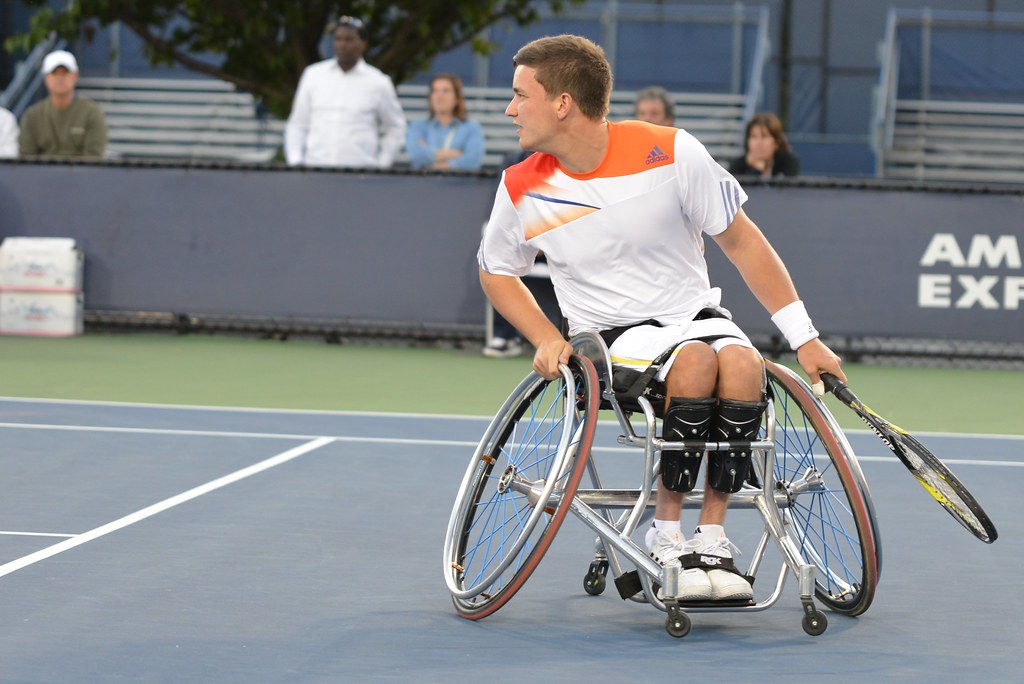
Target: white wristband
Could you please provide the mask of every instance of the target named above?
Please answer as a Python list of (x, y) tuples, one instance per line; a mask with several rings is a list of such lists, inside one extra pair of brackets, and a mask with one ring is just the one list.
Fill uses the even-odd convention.
[(819, 337), (819, 333), (814, 327), (802, 301), (798, 300), (784, 307), (771, 316), (772, 320), (786, 339), (793, 350), (797, 350), (801, 346), (811, 340)]

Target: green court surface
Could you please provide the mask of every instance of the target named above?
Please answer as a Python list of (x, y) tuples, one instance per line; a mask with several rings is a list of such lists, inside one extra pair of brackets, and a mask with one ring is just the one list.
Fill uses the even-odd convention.
[[(240, 407), (407, 412), (490, 416), (530, 367), (529, 357), (496, 360), (482, 357), (477, 349), (451, 349), (335, 344), (306, 340), (283, 341), (203, 335), (89, 333), (75, 338), (0, 337), (0, 396)], [(908, 429), (922, 431), (1024, 434), (1024, 371), (879, 366), (850, 364), (845, 367), (852, 388), (877, 412)], [(860, 421), (831, 397), (830, 406), (845, 428), (862, 428)], [(792, 366), (792, 358), (782, 360)]]

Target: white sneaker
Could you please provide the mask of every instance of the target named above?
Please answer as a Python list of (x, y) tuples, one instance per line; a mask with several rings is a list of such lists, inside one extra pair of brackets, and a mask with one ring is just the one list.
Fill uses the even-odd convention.
[[(706, 573), (709, 579), (711, 587), (710, 600), (751, 600), (753, 596), (752, 586), (743, 576), (728, 570), (707, 569)], [(732, 561), (733, 553), (740, 554), (739, 549), (723, 535), (709, 542), (706, 538), (698, 537), (694, 540), (696, 551), (699, 555), (701, 563), (705, 566), (712, 566), (720, 563), (724, 560)]]
[(504, 358), (520, 356), (523, 352), (523, 345), (516, 339), (509, 340), (499, 337), (493, 337), (482, 350), (483, 355), (492, 358)]
[[(651, 527), (645, 535), (645, 541), (653, 559), (664, 567), (680, 567), (679, 557), (692, 551), (695, 540), (686, 541), (680, 532), (668, 532)], [(706, 572), (698, 567), (680, 569), (678, 577), (678, 592), (675, 598), (686, 601), (707, 600), (712, 597), (712, 586)]]

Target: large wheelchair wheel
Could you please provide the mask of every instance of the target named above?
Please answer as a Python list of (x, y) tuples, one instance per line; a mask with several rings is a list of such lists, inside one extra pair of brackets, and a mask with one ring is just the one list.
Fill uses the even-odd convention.
[(825, 605), (837, 612), (853, 616), (862, 614), (872, 603), (881, 567), (880, 546), (873, 506), (866, 482), (850, 446), (832, 416), (803, 380), (787, 368), (767, 361), (770, 395), (775, 407), (775, 477), (779, 486), (788, 493), (789, 505), (781, 511), (787, 527), (806, 560), (817, 567), (815, 595)]
[(448, 527), (444, 548), (444, 575), (458, 614), (469, 619), (480, 619), (498, 610), (519, 590), (538, 565), (564, 519), (585, 470), (597, 424), (599, 401), (599, 384), (593, 364), (584, 357), (573, 355), (561, 378), (549, 382), (531, 372), (512, 393), (489, 426), (473, 456), (458, 493)]

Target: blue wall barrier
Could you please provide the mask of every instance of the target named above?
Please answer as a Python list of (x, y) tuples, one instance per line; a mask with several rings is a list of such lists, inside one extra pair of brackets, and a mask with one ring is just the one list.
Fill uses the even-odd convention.
[[(1024, 269), (1021, 262), (1024, 231), (1024, 194), (985, 194), (945, 191), (929, 192), (882, 185), (751, 187), (745, 210), (762, 228), (784, 260), (820, 331), (835, 335), (1024, 342)], [(725, 305), (753, 332), (774, 332), (769, 317), (746, 291), (736, 272), (714, 247), (707, 250), (713, 280), (718, 280), (726, 292)]]
[[(73, 236), (85, 252), (85, 309), (400, 322), (429, 325), (483, 326), (484, 300), (478, 285), (475, 257), (481, 226), (492, 204), (497, 179), (489, 176), (344, 172), (265, 167), (162, 166), (109, 163), (51, 164), (0, 161), (0, 236)], [(1024, 269), (1021, 262), (1024, 220), (1024, 190), (980, 192), (966, 189), (925, 190), (909, 185), (800, 179), (783, 183), (749, 185), (746, 211), (759, 224), (784, 259), (819, 329), (832, 335), (976, 340), (1009, 343), (1024, 341)], [(713, 281), (725, 290), (724, 303), (751, 334), (775, 334), (774, 326), (710, 239), (707, 251)]]
[(0, 165), (0, 235), (74, 236), (85, 253), (85, 302), (88, 309), (451, 323), (480, 322), (484, 308), (475, 270), (476, 243), (493, 198), (496, 179), (467, 176), (432, 176), (341, 173), (308, 171), (80, 165)]

